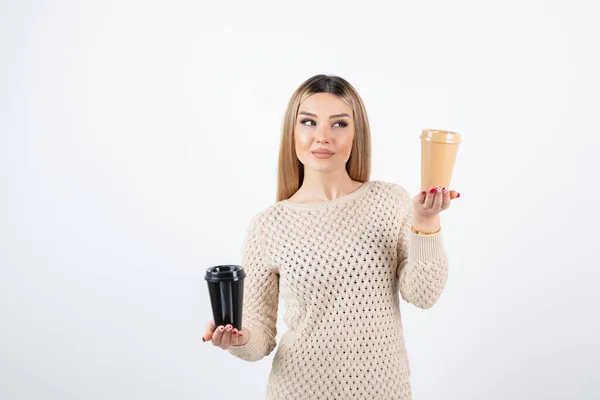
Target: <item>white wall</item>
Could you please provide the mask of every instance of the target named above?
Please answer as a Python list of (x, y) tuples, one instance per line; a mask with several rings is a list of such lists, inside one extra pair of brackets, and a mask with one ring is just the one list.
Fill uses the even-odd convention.
[[(598, 282), (598, 183), (600, 32), (592, 1), (418, 2), (395, 3), (298, 2), (293, 6), (247, 2), (135, 2), (131, 1), (63, 2), (3, 1), (0, 6), (0, 389), (1, 399), (262, 399), (273, 354), (257, 363), (246, 363), (200, 339), (211, 313), (203, 271), (213, 264), (240, 263), (242, 238), (251, 216), (274, 202), (277, 155), (281, 122), (287, 100), (299, 83), (317, 73), (342, 75), (363, 95), (373, 129), (373, 178), (400, 183), (416, 194), (419, 187), (419, 133), (424, 128), (450, 129), (464, 134), (452, 186), (463, 194), (442, 217), (451, 265), (449, 283), (437, 306), (425, 312), (403, 302), (403, 316), (415, 399), (599, 399)], [(285, 330), (280, 302), (279, 337)]]

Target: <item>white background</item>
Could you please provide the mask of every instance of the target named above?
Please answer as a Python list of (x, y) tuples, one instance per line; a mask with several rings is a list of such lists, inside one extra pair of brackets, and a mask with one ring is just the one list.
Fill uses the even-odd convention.
[[(450, 266), (449, 284), (436, 306), (426, 311), (402, 302), (406, 342), (411, 364), (414, 399), (599, 399), (598, 282), (598, 181), (600, 33), (595, 2), (572, 1), (434, 2), (298, 2), (290, 6), (253, 2), (160, 2), (107, 1), (87, 2), (1, 1), (0, 10), (0, 399), (262, 399), (273, 355), (251, 364), (200, 340), (211, 311), (203, 271), (213, 264), (240, 263), (242, 239), (252, 215), (274, 203), (280, 128), (287, 101), (300, 82), (317, 73), (340, 75), (351, 82), (364, 99), (372, 127), (372, 178), (399, 183), (416, 194), (419, 188), (420, 133), (423, 128), (450, 129), (464, 135), (451, 186), (463, 194), (442, 217)], [(285, 330), (281, 301), (278, 339)]]

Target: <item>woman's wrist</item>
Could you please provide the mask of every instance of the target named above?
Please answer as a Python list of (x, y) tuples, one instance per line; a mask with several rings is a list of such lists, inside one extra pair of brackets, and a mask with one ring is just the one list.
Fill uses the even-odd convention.
[(435, 216), (428, 219), (420, 219), (416, 218), (411, 221), (412, 226), (411, 229), (413, 232), (421, 234), (433, 234), (439, 232), (441, 229), (441, 225), (440, 221), (439, 214), (435, 215)]
[(435, 234), (441, 231), (441, 227), (434, 231), (429, 232), (421, 231), (418, 230), (414, 228), (414, 226), (411, 227), (412, 232), (413, 232), (418, 235), (426, 236)]

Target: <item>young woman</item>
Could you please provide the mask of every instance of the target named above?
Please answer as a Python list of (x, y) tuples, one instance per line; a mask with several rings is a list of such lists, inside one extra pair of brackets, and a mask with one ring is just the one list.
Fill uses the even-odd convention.
[(448, 208), (458, 193), (439, 187), (411, 196), (406, 189), (398, 184), (370, 179), (370, 130), (366, 110), (358, 93), (345, 79), (335, 76), (317, 75), (304, 82), (291, 97), (285, 114), (279, 157), (278, 185), (276, 203), (254, 215), (246, 234), (242, 263), (246, 271), (242, 330), (238, 332), (229, 325), (216, 327), (213, 320), (208, 322), (203, 339), (245, 361), (257, 361), (270, 354), (276, 346), (278, 304), (279, 296), (284, 300), (286, 311), (284, 321), (289, 329), (283, 334), (273, 360), (265, 397), (272, 400), (317, 399), (411, 399), (410, 371), (402, 330), (399, 295), (406, 301), (424, 309), (433, 306), (439, 297), (447, 280), (448, 259), (443, 246), (439, 213)]

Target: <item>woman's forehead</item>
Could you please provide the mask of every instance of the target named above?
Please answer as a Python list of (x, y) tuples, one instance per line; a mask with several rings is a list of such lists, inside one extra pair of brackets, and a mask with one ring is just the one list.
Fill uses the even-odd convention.
[(345, 113), (352, 115), (352, 109), (342, 100), (336, 95), (329, 93), (316, 93), (306, 98), (300, 105), (299, 111), (306, 111), (310, 113), (315, 114), (319, 117), (328, 117), (329, 115)]

